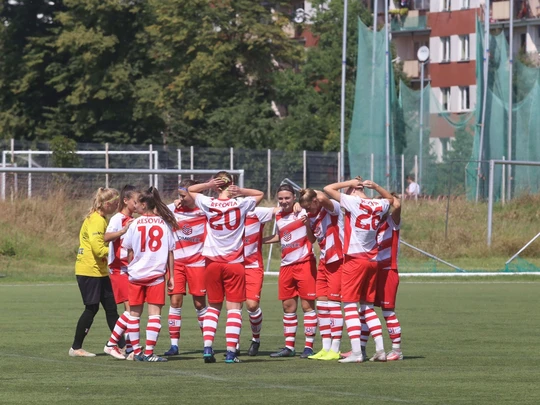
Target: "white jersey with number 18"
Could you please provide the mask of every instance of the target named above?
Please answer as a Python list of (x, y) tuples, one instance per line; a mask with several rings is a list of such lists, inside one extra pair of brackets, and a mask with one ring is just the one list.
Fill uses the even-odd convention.
[(175, 247), (175, 241), (169, 226), (160, 216), (150, 216), (144, 215), (134, 220), (125, 235), (123, 242), (124, 248), (133, 250), (133, 260), (129, 263), (128, 268), (129, 280), (135, 284), (152, 285), (158, 284), (164, 280), (168, 258), (169, 251), (173, 251)]
[(243, 249), (244, 251), (243, 241), (245, 226), (245, 220), (247, 213), (253, 210), (256, 205), (256, 200), (252, 197), (229, 199), (221, 199), (208, 197), (201, 194), (196, 194), (195, 203), (205, 214), (208, 220), (207, 227), (207, 233), (203, 248), (203, 255), (210, 260), (218, 262), (229, 263), (242, 263), (244, 259)]

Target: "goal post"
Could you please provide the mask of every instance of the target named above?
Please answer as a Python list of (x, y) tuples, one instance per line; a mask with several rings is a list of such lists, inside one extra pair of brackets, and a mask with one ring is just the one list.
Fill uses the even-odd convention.
[(487, 246), (491, 248), (492, 240), (493, 210), (494, 201), (495, 197), (495, 165), (503, 165), (503, 168), (508, 165), (509, 166), (540, 166), (540, 162), (530, 161), (520, 161), (491, 159), (489, 162), (488, 195), (488, 204), (487, 227)]

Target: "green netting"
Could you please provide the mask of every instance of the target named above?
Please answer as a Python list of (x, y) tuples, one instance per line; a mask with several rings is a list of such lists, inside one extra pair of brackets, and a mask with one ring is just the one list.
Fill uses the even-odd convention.
[(524, 259), (518, 257), (515, 259), (510, 263), (506, 265), (504, 271), (507, 272), (539, 272), (540, 268)]
[[(512, 127), (511, 131), (512, 155), (509, 156), (508, 140), (509, 80), (508, 43), (503, 33), (489, 37), (490, 58), (489, 56), (487, 89), (484, 88), (484, 80), (481, 62), (484, 58), (484, 33), (477, 21), (477, 85), (478, 93), (476, 106), (477, 114), (474, 146), (471, 160), (475, 160), (479, 157), (483, 101), (483, 94), (486, 90), (485, 107), (484, 136), (482, 160), (499, 159), (507, 159), (527, 161), (540, 161), (540, 143), (538, 139), (540, 132), (540, 69), (528, 66), (517, 60), (513, 60), (512, 103)], [(540, 189), (540, 168), (533, 166), (512, 166), (512, 191), (514, 195), (527, 192), (536, 194)], [(471, 179), (468, 190), (469, 198), (475, 198), (478, 180), (479, 197), (487, 197), (488, 165), (484, 163), (477, 177), (477, 165), (469, 165), (468, 169)], [(503, 191), (502, 166), (496, 166), (494, 182), (494, 196), (498, 199)]]
[[(371, 175), (371, 155), (374, 154), (373, 180), (380, 184), (386, 184), (386, 126), (385, 103), (386, 99), (385, 80), (385, 38), (383, 30), (374, 33), (359, 20), (358, 25), (359, 34), (358, 40), (357, 74), (356, 81), (353, 116), (348, 144), (348, 148), (351, 176), (361, 175), (365, 178)], [(392, 156), (390, 175), (393, 187), (395, 187), (396, 171), (394, 159), (394, 139), (393, 126), (390, 124), (390, 156)], [(390, 104), (395, 106), (395, 89), (393, 77), (393, 70), (389, 68), (390, 98)]]

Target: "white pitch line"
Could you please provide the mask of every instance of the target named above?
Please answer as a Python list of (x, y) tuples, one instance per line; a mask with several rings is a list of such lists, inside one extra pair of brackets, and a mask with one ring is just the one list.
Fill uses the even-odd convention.
[[(249, 381), (244, 381), (205, 374), (189, 371), (165, 369), (148, 368), (154, 375), (158, 373), (168, 376), (172, 374), (189, 377), (198, 378), (209, 380), (234, 383), (237, 386), (243, 384), (252, 389), (255, 386), (267, 389), (294, 391), (302, 391), (312, 393), (317, 390), (316, 388), (303, 386), (279, 385), (262, 383), (249, 379)], [(374, 400), (381, 400), (399, 403), (418, 403), (419, 400), (411, 401), (393, 397), (378, 396), (360, 393), (356, 393), (343, 391), (338, 391), (318, 390), (322, 393), (329, 394), (333, 396), (342, 396), (362, 398)], [(2, 357), (22, 358), (52, 363), (65, 364), (74, 364), (70, 361), (15, 354), (0, 353)], [(113, 368), (125, 371), (125, 367), (121, 366), (122, 361), (113, 361), (109, 364), (96, 363), (83, 359), (85, 366), (89, 366), (101, 368)], [(247, 361), (245, 365), (250, 364)]]

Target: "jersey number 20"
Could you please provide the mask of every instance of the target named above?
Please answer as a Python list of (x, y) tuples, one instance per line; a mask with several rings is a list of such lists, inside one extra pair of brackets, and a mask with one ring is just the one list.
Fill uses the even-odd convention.
[[(162, 247), (163, 228), (156, 226), (151, 226), (148, 231), (148, 247), (151, 252), (156, 252)], [(146, 226), (141, 226), (137, 228), (140, 233), (141, 241), (141, 247), (140, 251), (145, 253), (147, 242)]]
[[(225, 228), (232, 231), (238, 228), (240, 224), (241, 217), (241, 213), (239, 208), (234, 208), (223, 212), (217, 209), (209, 208), (209, 212), (217, 214), (209, 219), (209, 224), (212, 229), (216, 230), (221, 231)], [(233, 220), (232, 216), (234, 216), (234, 223)]]
[[(382, 207), (378, 206), (373, 210), (369, 205), (361, 204), (360, 208), (367, 212), (366, 214), (362, 214), (357, 217), (355, 225), (358, 228), (369, 231), (370, 230), (377, 230), (380, 222), (380, 212), (382, 211)], [(360, 222), (363, 220), (368, 220), (372, 219), (366, 223)]]

